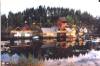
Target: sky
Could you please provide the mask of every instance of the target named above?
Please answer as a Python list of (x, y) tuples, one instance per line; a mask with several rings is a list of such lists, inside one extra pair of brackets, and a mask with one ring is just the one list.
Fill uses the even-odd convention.
[(11, 12), (16, 13), (20, 11), (22, 12), (23, 11), (27, 8), (32, 8), (32, 7), (36, 8), (40, 5), (44, 5), (43, 6), (45, 5), (47, 8), (48, 6), (53, 7), (59, 7), (70, 8), (71, 9), (72, 8), (76, 10), (81, 10), (81, 12), (87, 11), (89, 13), (95, 17), (100, 17), (100, 4), (99, 0), (1, 0), (1, 14), (6, 14), (7, 16), (10, 10)]

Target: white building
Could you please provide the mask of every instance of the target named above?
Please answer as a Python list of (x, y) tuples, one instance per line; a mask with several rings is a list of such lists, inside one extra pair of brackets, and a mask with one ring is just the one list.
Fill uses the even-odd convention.
[(12, 30), (11, 33), (12, 35), (13, 33), (14, 37), (23, 37), (21, 36), (25, 37), (29, 37), (32, 36), (32, 31), (18, 31)]
[(50, 28), (41, 28), (41, 29), (43, 33), (43, 37), (56, 37), (57, 35), (57, 31), (56, 27), (52, 27)]

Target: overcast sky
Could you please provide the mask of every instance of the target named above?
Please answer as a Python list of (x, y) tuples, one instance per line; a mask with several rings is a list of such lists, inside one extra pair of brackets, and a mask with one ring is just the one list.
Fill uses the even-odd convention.
[(79, 9), (83, 12), (86, 11), (91, 14), (95, 17), (97, 16), (100, 17), (100, 2), (97, 2), (100, 0), (1, 0), (1, 14), (5, 14), (8, 15), (9, 11), (13, 11), (11, 12), (15, 13), (19, 11), (21, 11), (21, 12), (27, 8), (31, 8), (32, 7), (36, 8), (40, 5), (45, 5), (47, 8), (47, 6), (54, 7), (61, 7), (68, 8), (72, 8), (76, 10), (80, 10)]

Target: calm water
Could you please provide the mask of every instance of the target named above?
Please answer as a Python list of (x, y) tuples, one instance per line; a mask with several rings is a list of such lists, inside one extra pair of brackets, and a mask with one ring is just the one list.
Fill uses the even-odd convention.
[[(72, 57), (64, 58), (57, 58), (55, 59), (51, 58), (47, 59), (46, 58), (44, 59), (40, 59), (42, 60), (35, 58), (31, 53), (27, 58), (24, 54), (20, 54), (20, 55), (16, 53), (12, 55), (11, 55), (7, 53), (3, 53), (1, 56), (2, 66), (31, 66), (29, 65), (34, 66), (91, 66), (89, 65), (94, 66), (100, 66), (100, 51), (90, 50), (92, 51), (87, 52), (89, 53), (83, 54), (79, 54), (79, 56), (77, 56), (73, 55)], [(6, 62), (5, 64), (3, 63)]]
[[(4, 46), (5, 44), (6, 48), (7, 51), (2, 51), (2, 54), (6, 52), (12, 54), (16, 53), (20, 55), (21, 54), (25, 54), (23, 55), (28, 56), (30, 54), (34, 55), (34, 57), (43, 57), (44, 58), (45, 57), (50, 58), (48, 57), (53, 58), (66, 57), (76, 55), (77, 57), (80, 53), (84, 54), (90, 50), (91, 48), (91, 47), (90, 43), (84, 44), (86, 45), (79, 46), (77, 42), (77, 44), (70, 44), (66, 41), (61, 41), (59, 42), (55, 39), (54, 39), (48, 38), (50, 39), (37, 40), (39, 39), (33, 40), (23, 40), (25, 41), (20, 40), (14, 41), (14, 45), (13, 43), (12, 46), (10, 46), (10, 48), (7, 46), (11, 45), (9, 42), (10, 41), (2, 41), (2, 45)], [(5, 50), (3, 46), (2, 49), (3, 50)]]
[[(64, 41), (60, 41), (59, 43), (56, 39), (44, 39), (41, 41), (42, 40), (37, 40), (33, 41), (27, 40), (23, 41), (19, 40), (15, 41), (13, 45), (12, 43), (12, 46), (8, 47), (10, 45), (9, 41), (2, 42), (3, 47), (1, 48), (5, 50), (4, 48), (4, 44), (6, 47), (6, 51), (2, 51), (1, 54), (1, 60), (2, 62), (6, 62), (11, 64), (15, 64), (15, 66), (30, 66), (29, 64), (31, 64), (31, 66), (82, 66), (82, 65), (89, 66), (87, 65), (91, 64), (95, 66), (100, 66), (100, 62), (99, 64), (100, 58), (100, 51), (97, 51), (91, 50), (91, 45), (92, 44), (88, 43), (84, 45), (80, 46), (76, 44), (69, 45), (68, 42)], [(38, 59), (43, 59), (43, 61), (41, 60)], [(13, 65), (8, 65), (11, 66)], [(3, 66), (3, 64), (1, 65)]]

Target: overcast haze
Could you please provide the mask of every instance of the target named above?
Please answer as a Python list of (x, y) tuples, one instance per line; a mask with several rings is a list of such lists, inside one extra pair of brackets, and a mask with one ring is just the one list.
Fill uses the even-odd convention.
[(1, 14), (4, 14), (8, 15), (9, 11), (12, 11), (14, 13), (21, 11), (21, 12), (27, 8), (32, 8), (32, 7), (36, 8), (40, 5), (44, 5), (43, 6), (45, 5), (47, 8), (47, 6), (54, 7), (59, 7), (70, 8), (71, 9), (72, 8), (76, 10), (81, 10), (82, 12), (86, 11), (95, 17), (97, 16), (100, 17), (100, 2), (97, 1), (99, 0), (1, 0)]

